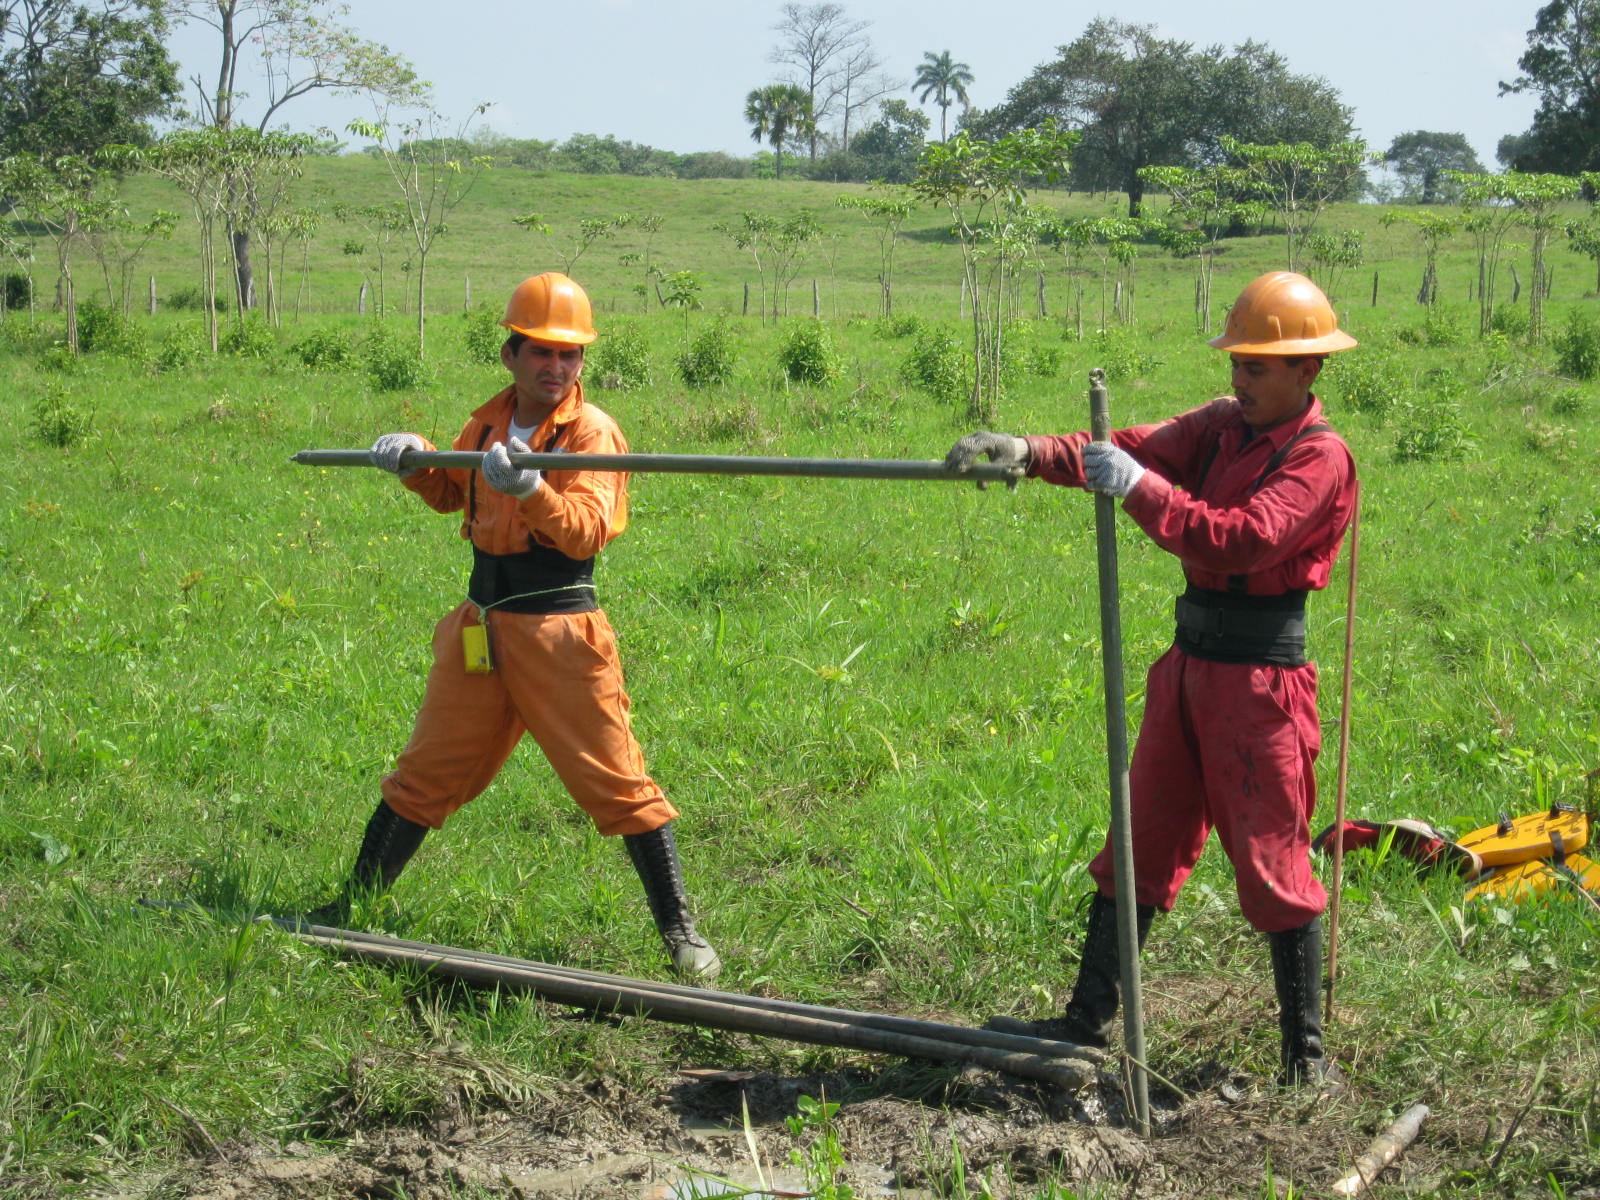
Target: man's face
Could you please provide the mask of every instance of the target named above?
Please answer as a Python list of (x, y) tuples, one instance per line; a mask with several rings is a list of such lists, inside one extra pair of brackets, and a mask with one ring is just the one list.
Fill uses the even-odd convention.
[(519, 396), (538, 404), (553, 407), (565, 400), (580, 376), (584, 360), (584, 347), (547, 342), (529, 338), (523, 341), (513, 353), (508, 346), (502, 345), (501, 355), (503, 364), (511, 374)]
[(1320, 369), (1320, 360), (1312, 357), (1299, 358), (1293, 366), (1288, 359), (1278, 356), (1234, 354), (1230, 356), (1232, 364), (1232, 391), (1239, 401), (1244, 422), (1253, 429), (1266, 430), (1298, 415), (1306, 408), (1310, 388)]

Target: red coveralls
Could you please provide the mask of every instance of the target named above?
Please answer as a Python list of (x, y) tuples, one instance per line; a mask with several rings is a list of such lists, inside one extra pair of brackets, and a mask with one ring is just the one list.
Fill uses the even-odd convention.
[[(1322, 742), (1316, 704), (1317, 667), (1214, 661), (1194, 656), (1174, 645), (1149, 670), (1144, 714), (1130, 768), (1131, 821), (1136, 901), (1169, 912), (1214, 826), (1234, 868), (1241, 911), (1254, 928), (1270, 934), (1301, 927), (1325, 910), (1327, 893), (1310, 869), (1310, 822), (1316, 802), (1314, 763)], [(1355, 468), (1347, 446), (1331, 431), (1300, 440), (1254, 493), (1250, 490), (1270, 458), (1301, 431), (1322, 421), (1322, 406), (1314, 395), (1302, 415), (1251, 438), (1231, 395), (1156, 425), (1116, 431), (1111, 439), (1147, 469), (1122, 507), (1159, 546), (1178, 556), (1190, 584), (1217, 592), (1229, 591), (1229, 576), (1243, 576), (1248, 596), (1324, 589), (1355, 507)], [(1061, 485), (1084, 486), (1082, 450), (1090, 435), (1030, 437), (1030, 474)], [(1109, 840), (1089, 868), (1104, 896), (1115, 896)], [(1198, 496), (1191, 492), (1203, 471)]]
[[(488, 624), (494, 671), (471, 675), (465, 670), (461, 630), (480, 621), (478, 606), (468, 600), (439, 621), (433, 637), (434, 661), (411, 739), (382, 785), (383, 799), (400, 817), (435, 828), (487, 787), (526, 731), (532, 735), (569, 792), (605, 836), (653, 831), (679, 814), (649, 775), (629, 723), (629, 705), (612, 630), (602, 610), (528, 614), (492, 609), (480, 618)], [(591, 558), (627, 525), (626, 473), (547, 471), (539, 489), (522, 501), (497, 492), (465, 470), (430, 468), (405, 477), (403, 483), (441, 513), (468, 510), (460, 534), (489, 554), (506, 555), (526, 550), (531, 540), (578, 561)], [(612, 417), (585, 402), (580, 382), (528, 441), (531, 446), (580, 453), (627, 453), (627, 443)], [(516, 400), (510, 386), (472, 414), (452, 448), (479, 451), (507, 438)]]

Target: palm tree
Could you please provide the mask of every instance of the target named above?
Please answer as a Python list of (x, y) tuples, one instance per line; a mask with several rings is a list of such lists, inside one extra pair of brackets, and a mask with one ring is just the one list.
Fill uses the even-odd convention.
[(777, 179), (781, 180), (782, 146), (787, 139), (806, 137), (813, 125), (811, 98), (805, 90), (794, 84), (771, 84), (748, 93), (745, 115), (752, 128), (752, 139), (758, 143), (766, 138), (775, 151)]
[(958, 101), (966, 108), (970, 103), (966, 88), (975, 80), (968, 64), (953, 61), (950, 52), (946, 50), (937, 55), (925, 51), (923, 62), (918, 65), (916, 77), (912, 85), (913, 91), (920, 88), (919, 103), (925, 104), (931, 94), (941, 110), (941, 141), (947, 139), (947, 110), (953, 102)]

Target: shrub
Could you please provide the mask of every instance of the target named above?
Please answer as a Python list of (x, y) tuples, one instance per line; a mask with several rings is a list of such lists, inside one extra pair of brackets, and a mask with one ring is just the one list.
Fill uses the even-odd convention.
[(33, 404), (30, 413), (30, 428), (36, 437), (48, 445), (64, 449), (72, 447), (84, 439), (92, 426), (91, 414), (69, 402), (67, 388), (60, 384), (47, 384), (43, 395)]
[(156, 364), (162, 371), (186, 367), (205, 358), (209, 351), (209, 344), (206, 331), (197, 325), (182, 324), (169, 330), (156, 354)]
[(31, 277), (24, 272), (14, 271), (0, 275), (0, 305), (9, 310), (29, 309), (33, 293)]
[(901, 365), (900, 374), (907, 382), (938, 401), (955, 404), (967, 400), (972, 391), (971, 356), (951, 335), (931, 326), (918, 336), (911, 351)]
[(840, 362), (827, 327), (821, 322), (813, 319), (799, 322), (790, 329), (779, 349), (778, 361), (788, 379), (795, 383), (826, 384), (840, 372)]
[(721, 385), (732, 377), (734, 369), (734, 353), (728, 328), (724, 321), (718, 319), (696, 336), (677, 358), (677, 366), (680, 377), (687, 386), (698, 389)]
[(1511, 340), (1522, 340), (1526, 338), (1530, 327), (1529, 316), (1525, 310), (1507, 304), (1496, 306), (1491, 317), (1491, 330)]
[(922, 335), (929, 327), (926, 319), (914, 313), (878, 318), (874, 323), (874, 333), (883, 338), (899, 339)]
[(1558, 369), (1564, 374), (1575, 379), (1590, 380), (1600, 374), (1600, 324), (1592, 317), (1574, 310), (1569, 314), (1566, 326), (1553, 340)]
[(488, 304), (479, 304), (462, 314), (464, 351), (466, 361), (473, 364), (487, 364), (494, 365), (500, 363), (500, 350), (510, 332), (500, 325), (501, 310)]
[(302, 339), (291, 347), (291, 351), (302, 364), (314, 370), (333, 370), (346, 366), (354, 360), (355, 350), (350, 336), (342, 330), (319, 330)]
[[(186, 286), (174, 290), (164, 302), (167, 307), (176, 311), (204, 311), (205, 305), (202, 288), (196, 286)], [(214, 299), (214, 310), (220, 313), (228, 311), (225, 298), (219, 294)]]
[(1577, 417), (1582, 415), (1587, 407), (1584, 395), (1579, 388), (1564, 388), (1555, 394), (1551, 402), (1551, 414), (1561, 417)]
[(240, 357), (259, 359), (268, 357), (277, 350), (277, 337), (272, 329), (260, 315), (251, 313), (230, 324), (219, 337), (219, 348), (223, 352)]
[(1124, 380), (1142, 376), (1160, 363), (1155, 357), (1139, 347), (1131, 330), (1121, 329), (1104, 329), (1095, 334), (1097, 364), (1105, 369), (1107, 380)]
[(1383, 351), (1372, 350), (1353, 354), (1334, 355), (1329, 360), (1322, 377), (1335, 390), (1339, 392), (1350, 410), (1371, 414), (1381, 420), (1387, 418), (1408, 389), (1406, 380), (1400, 367)]
[(143, 329), (131, 321), (115, 308), (95, 300), (84, 300), (76, 306), (79, 352), (100, 352), (138, 360), (146, 355), (146, 342)]
[(1419, 461), (1452, 462), (1464, 458), (1472, 442), (1472, 437), (1463, 420), (1458, 397), (1448, 389), (1440, 388), (1407, 399), (1396, 408), (1397, 429), (1395, 445), (1396, 462)]
[(653, 380), (647, 340), (633, 323), (618, 322), (594, 344), (588, 357), (589, 375), (601, 387), (612, 390), (628, 390), (648, 386)]
[(361, 349), (372, 384), (379, 390), (394, 391), (411, 389), (419, 386), (425, 378), (425, 368), (415, 346), (407, 339), (398, 338), (384, 323), (374, 323)]

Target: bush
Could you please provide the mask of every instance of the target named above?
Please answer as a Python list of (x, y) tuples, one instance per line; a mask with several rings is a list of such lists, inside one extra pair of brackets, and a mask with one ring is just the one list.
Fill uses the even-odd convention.
[(375, 323), (363, 344), (363, 357), (372, 383), (378, 390), (389, 391), (407, 390), (420, 386), (426, 375), (424, 364), (414, 344), (393, 334), (386, 324)]
[(1587, 406), (1582, 390), (1575, 388), (1564, 388), (1556, 393), (1551, 402), (1551, 413), (1556, 416), (1565, 417), (1579, 417), (1585, 412)]
[(277, 339), (273, 330), (260, 315), (251, 313), (230, 324), (219, 338), (219, 348), (223, 352), (240, 357), (259, 359), (268, 357), (277, 350)]
[(896, 339), (922, 335), (928, 330), (928, 321), (915, 313), (878, 318), (874, 323), (874, 331), (878, 337)]
[(1575, 311), (1569, 313), (1566, 327), (1553, 340), (1558, 369), (1567, 376), (1581, 380), (1591, 380), (1600, 374), (1600, 324), (1591, 316)]
[(30, 307), (33, 293), (31, 277), (25, 273), (13, 271), (0, 276), (0, 305), (9, 310), (22, 310)]
[(465, 360), (470, 363), (495, 365), (500, 363), (500, 350), (510, 332), (499, 323), (503, 310), (488, 304), (479, 304), (462, 314)]
[(827, 383), (840, 372), (840, 360), (834, 349), (830, 332), (822, 322), (813, 319), (799, 322), (790, 329), (778, 351), (778, 362), (791, 382), (821, 385)]
[[(174, 290), (164, 302), (167, 307), (176, 311), (204, 311), (205, 305), (202, 289), (197, 286), (186, 286)], [(220, 294), (215, 297), (213, 307), (216, 312), (221, 313), (228, 311), (225, 298)]]
[(131, 321), (115, 308), (95, 300), (84, 300), (76, 306), (79, 352), (100, 352), (136, 360), (144, 358), (146, 353), (146, 342), (143, 329)]
[(184, 324), (172, 328), (166, 335), (156, 355), (156, 365), (164, 371), (186, 367), (204, 359), (210, 350), (206, 331), (199, 326)]
[(293, 345), (290, 350), (302, 364), (314, 370), (334, 370), (350, 364), (355, 359), (355, 348), (349, 335), (341, 330), (320, 330), (309, 335)]
[(1441, 388), (1407, 399), (1396, 410), (1397, 431), (1395, 445), (1396, 462), (1419, 461), (1453, 462), (1465, 458), (1473, 438), (1464, 423), (1458, 397), (1448, 389)]
[(608, 390), (628, 390), (648, 386), (653, 380), (647, 340), (635, 325), (619, 321), (595, 343), (588, 357), (588, 377)]
[(1136, 378), (1145, 374), (1160, 363), (1155, 357), (1138, 346), (1131, 330), (1121, 329), (1104, 329), (1095, 334), (1097, 365), (1104, 368), (1107, 379), (1112, 381)]
[(1510, 340), (1522, 340), (1527, 337), (1530, 326), (1529, 316), (1525, 310), (1509, 305), (1497, 305), (1492, 313), (1490, 325), (1492, 332), (1500, 334)]
[(954, 404), (963, 402), (970, 396), (972, 388), (971, 356), (951, 335), (934, 328), (929, 328), (918, 336), (910, 353), (901, 365), (900, 374), (909, 383), (936, 400)]
[(33, 405), (30, 412), (30, 428), (36, 437), (48, 445), (64, 449), (72, 447), (82, 441), (92, 426), (91, 414), (69, 402), (67, 388), (60, 384), (48, 384), (44, 393)]
[(733, 375), (735, 363), (730, 333), (725, 321), (717, 320), (702, 331), (677, 358), (676, 364), (681, 379), (689, 387), (698, 389), (718, 386), (728, 381)]
[(1387, 418), (1408, 390), (1406, 379), (1399, 366), (1382, 351), (1371, 350), (1352, 354), (1334, 355), (1329, 359), (1322, 378), (1341, 394), (1347, 406), (1354, 411), (1367, 413), (1381, 420)]

